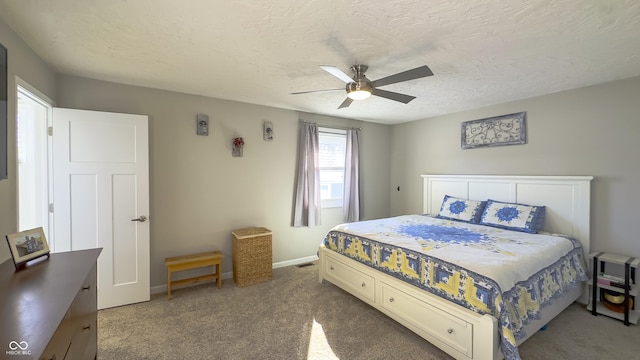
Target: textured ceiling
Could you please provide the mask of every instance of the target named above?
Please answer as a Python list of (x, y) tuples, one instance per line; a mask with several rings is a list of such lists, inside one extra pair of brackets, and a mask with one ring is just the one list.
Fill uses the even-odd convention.
[[(159, 0), (0, 0), (0, 16), (48, 63), (60, 73), (276, 107), (390, 124), (405, 122), (640, 75), (640, 3), (636, 0), (490, 0), (446, 1), (354, 0), (271, 0), (267, 1)], [(430, 66), (434, 76), (386, 86), (385, 90), (409, 94), (418, 97), (407, 105), (374, 96), (338, 111), (337, 106), (345, 99), (345, 91), (292, 95), (291, 92), (344, 87), (344, 83), (320, 69), (318, 65), (334, 65), (348, 73), (352, 64), (368, 64), (367, 77), (372, 80), (423, 65)]]

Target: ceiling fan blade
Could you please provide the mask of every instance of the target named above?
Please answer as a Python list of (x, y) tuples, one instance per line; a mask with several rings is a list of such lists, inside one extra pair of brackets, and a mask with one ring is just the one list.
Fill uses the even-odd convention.
[(309, 93), (324, 92), (339, 91), (343, 91), (346, 89), (342, 88), (338, 88), (340, 89), (332, 89), (314, 90), (309, 91), (295, 92), (289, 94), (304, 94)]
[(405, 105), (417, 97), (388, 91), (375, 88), (372, 90), (372, 94), (377, 96), (404, 103)]
[(376, 87), (407, 81), (423, 77), (432, 76), (433, 74), (431, 70), (425, 65), (414, 69), (409, 70), (399, 73), (385, 77), (371, 82), (371, 86)]
[(350, 98), (346, 98), (343, 102), (338, 108), (339, 109), (348, 107), (353, 101), (354, 100)]
[(350, 83), (354, 81), (351, 77), (338, 68), (333, 66), (330, 66), (322, 65), (321, 68), (346, 83)]

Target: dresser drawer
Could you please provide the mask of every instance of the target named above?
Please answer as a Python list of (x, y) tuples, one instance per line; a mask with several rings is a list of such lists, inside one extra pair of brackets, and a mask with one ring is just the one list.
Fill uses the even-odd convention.
[(439, 308), (425, 302), (416, 297), (412, 296), (393, 286), (382, 281), (380, 282), (381, 292), (380, 306), (385, 310), (404, 319), (418, 329), (433, 338), (447, 345), (457, 352), (469, 357), (473, 357), (472, 347), (473, 335), (473, 325)]
[(375, 301), (375, 291), (374, 287), (375, 283), (374, 278), (342, 262), (331, 257), (328, 256), (325, 269), (327, 278), (333, 283), (344, 288), (355, 295), (373, 302)]
[(73, 331), (72, 347), (69, 351), (69, 359), (91, 359), (95, 358), (97, 333), (97, 299), (96, 272), (94, 267), (89, 273), (78, 292), (71, 306), (71, 312)]
[(91, 321), (91, 322), (80, 324), (76, 323), (76, 330), (73, 336), (72, 345), (68, 352), (68, 359), (74, 360), (93, 359), (96, 357), (96, 346), (97, 336), (96, 327), (97, 321)]
[(74, 321), (82, 323), (83, 321), (88, 323), (96, 316), (97, 302), (97, 296), (96, 275), (95, 271), (90, 271), (88, 276), (83, 282), (71, 306), (71, 314), (74, 320)]

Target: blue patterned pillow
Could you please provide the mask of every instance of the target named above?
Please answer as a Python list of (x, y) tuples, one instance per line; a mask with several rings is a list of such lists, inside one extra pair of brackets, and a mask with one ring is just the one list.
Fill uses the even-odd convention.
[(532, 206), (523, 204), (499, 202), (494, 200), (489, 199), (480, 220), (480, 224), (529, 233), (537, 233), (543, 226), (546, 209), (545, 206)]
[(479, 222), (485, 206), (486, 201), (481, 201), (467, 200), (446, 195), (445, 196), (439, 213), (436, 217), (441, 218), (462, 221), (476, 224)]

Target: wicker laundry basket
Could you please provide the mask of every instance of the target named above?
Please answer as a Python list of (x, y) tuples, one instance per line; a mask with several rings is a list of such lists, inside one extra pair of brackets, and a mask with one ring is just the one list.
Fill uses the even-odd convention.
[(271, 280), (272, 278), (272, 231), (263, 227), (252, 227), (232, 231), (233, 239), (233, 278), (236, 285), (240, 287), (251, 285)]

